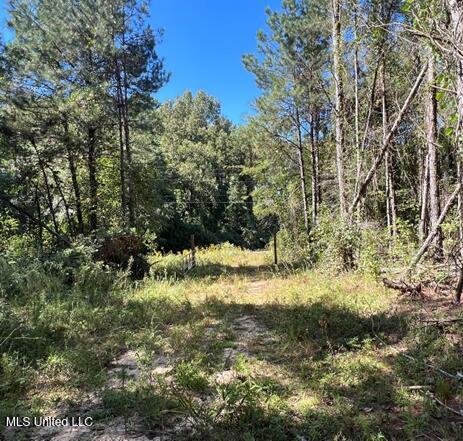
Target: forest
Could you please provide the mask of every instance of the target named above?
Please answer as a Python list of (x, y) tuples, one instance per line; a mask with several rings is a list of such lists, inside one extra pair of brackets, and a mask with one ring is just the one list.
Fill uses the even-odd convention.
[[(245, 123), (238, 124), (225, 116), (219, 99), (203, 91), (187, 91), (172, 100), (156, 98), (172, 77), (161, 54), (164, 30), (151, 27), (148, 13), (156, 14), (156, 1), (150, 6), (143, 0), (7, 0), (7, 25), (0, 36), (0, 440), (119, 440), (359, 440), (463, 440), (463, 70), (463, 3), (459, 0), (283, 0), (277, 9), (266, 8), (266, 29), (256, 31), (255, 51), (242, 54), (242, 66), (259, 88)], [(51, 426), (12, 424), (12, 417), (24, 422), (35, 417), (82, 418), (89, 424)]]

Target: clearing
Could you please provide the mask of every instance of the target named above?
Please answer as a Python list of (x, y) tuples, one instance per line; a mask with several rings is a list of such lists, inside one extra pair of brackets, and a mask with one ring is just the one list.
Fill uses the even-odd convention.
[[(244, 251), (227, 245), (199, 252), (199, 267), (185, 279), (168, 276), (146, 280), (123, 295), (109, 298), (105, 308), (97, 307), (77, 319), (69, 312), (69, 325), (86, 340), (56, 352), (40, 366), (25, 400), (33, 411), (47, 415), (93, 417), (94, 425), (89, 428), (54, 428), (6, 430), (5, 439), (30, 439), (60, 441), (173, 440), (193, 439), (204, 440), (454, 440), (463, 439), (462, 392), (458, 373), (462, 369), (462, 321), (440, 323), (450, 314), (458, 319), (463, 314), (450, 308), (450, 299), (439, 298), (439, 308), (428, 308), (430, 300), (405, 298), (385, 289), (372, 278), (354, 274), (335, 276), (327, 273), (272, 267), (270, 253)], [(431, 316), (438, 322), (422, 321)], [(455, 376), (450, 378), (436, 368)]]

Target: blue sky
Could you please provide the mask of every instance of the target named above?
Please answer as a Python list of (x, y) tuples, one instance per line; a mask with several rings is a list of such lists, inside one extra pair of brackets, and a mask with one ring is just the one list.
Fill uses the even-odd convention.
[[(241, 58), (244, 53), (255, 52), (257, 46), (256, 37), (257, 31), (266, 27), (266, 17), (265, 10), (267, 6), (277, 10), (282, 0), (151, 0), (150, 8), (151, 14), (150, 23), (155, 28), (164, 28), (165, 32), (163, 41), (158, 50), (159, 54), (165, 58), (165, 66), (172, 76), (170, 82), (157, 94), (157, 98), (162, 101), (181, 95), (186, 90), (196, 91), (203, 90), (219, 99), (222, 105), (223, 114), (236, 123), (242, 122), (245, 115), (251, 112), (251, 102), (259, 93), (252, 76), (242, 66)], [(4, 26), (6, 0), (0, 0), (0, 19), (3, 30)]]

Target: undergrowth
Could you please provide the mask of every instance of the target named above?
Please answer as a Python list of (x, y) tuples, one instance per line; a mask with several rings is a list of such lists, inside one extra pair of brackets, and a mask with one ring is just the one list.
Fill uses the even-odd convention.
[[(227, 245), (198, 251), (198, 267), (185, 278), (179, 272), (181, 257), (173, 255), (152, 269), (151, 277), (133, 284), (127, 275), (84, 258), (79, 264), (31, 262), (27, 265), (2, 259), (0, 277), (0, 416), (46, 414), (63, 405), (78, 409), (87, 392), (101, 391), (102, 404), (90, 411), (97, 422), (110, 425), (113, 418), (138, 419), (141, 430), (152, 435), (170, 433), (174, 439), (242, 440), (409, 440), (424, 434), (432, 439), (459, 440), (462, 435), (461, 420), (436, 402), (435, 398), (457, 410), (463, 401), (460, 382), (441, 375), (436, 368), (455, 374), (463, 371), (461, 335), (462, 325), (458, 321), (442, 327), (424, 326), (414, 319), (414, 300), (400, 299), (380, 286), (373, 276), (350, 272), (340, 276), (288, 266), (273, 267), (270, 252), (250, 252)], [(137, 351), (140, 377), (127, 377), (120, 388), (108, 387), (111, 362), (127, 350)], [(246, 316), (260, 331), (249, 331), (245, 340), (236, 320)], [(165, 374), (153, 373), (153, 363), (161, 357), (169, 359)]]

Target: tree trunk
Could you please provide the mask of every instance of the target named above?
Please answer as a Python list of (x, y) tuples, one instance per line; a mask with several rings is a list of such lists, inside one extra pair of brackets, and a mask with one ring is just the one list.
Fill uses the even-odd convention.
[(310, 234), (310, 228), (308, 210), (308, 202), (307, 187), (306, 178), (305, 163), (303, 145), (301, 126), (300, 118), (298, 109), (296, 108), (295, 112), (297, 128), (297, 153), (299, 172), (301, 190), (303, 211), (304, 223), (305, 231)]
[(128, 99), (129, 84), (128, 79), (128, 68), (126, 56), (125, 26), (126, 26), (125, 8), (123, 12), (124, 16), (124, 20), (122, 36), (122, 66), (123, 76), (122, 74), (123, 82), (123, 104), (122, 109), (125, 140), (125, 147), (127, 170), (126, 176), (127, 192), (127, 203), (129, 218), (129, 226), (135, 226), (135, 199), (133, 184), (133, 177), (132, 156), (130, 140), (129, 108)]
[(344, 220), (347, 214), (347, 210), (344, 165), (344, 96), (342, 75), (341, 66), (342, 59), (341, 46), (341, 17), (340, 0), (332, 0), (332, 28), (333, 50), (333, 75), (335, 86), (335, 122), (336, 162), (337, 174), (338, 180), (339, 202), (341, 216)]
[(319, 197), (319, 169), (318, 146), (318, 115), (315, 110), (311, 115), (310, 133), (311, 145), (312, 173), (312, 184), (311, 188), (312, 208), (312, 224), (316, 226), (318, 219)]
[[(394, 237), (396, 236), (397, 226), (397, 219), (395, 197), (395, 192), (391, 162), (391, 153), (390, 144), (389, 142), (385, 154), (385, 171), (386, 193), (387, 220), (387, 224), (390, 234)], [(388, 122), (387, 101), (385, 77), (385, 65), (383, 59), (381, 67), (381, 88), (382, 110), (383, 138), (383, 145), (386, 141), (388, 132)]]
[[(458, 196), (458, 209), (459, 227), (459, 231), (460, 249), (456, 252), (460, 253), (459, 260), (457, 256), (456, 261), (460, 261), (459, 273), (459, 277), (456, 289), (455, 290), (454, 302), (457, 304), (461, 304), (461, 299), (463, 288), (463, 223), (463, 185)], [(457, 168), (458, 176), (458, 180), (461, 186), (462, 182), (463, 183), (462, 164), (461, 160), (458, 158)], [(458, 133), (460, 133), (460, 128), (458, 128)], [(457, 153), (458, 155), (459, 150), (458, 148)], [(458, 146), (461, 143), (457, 143)]]
[[(455, 47), (461, 48), (463, 37), (463, 24), (462, 20), (463, 14), (463, 5), (461, 0), (447, 0), (447, 5), (450, 13), (453, 43)], [(460, 137), (461, 135), (461, 124), (463, 120), (463, 62), (461, 53), (455, 51), (456, 65), (456, 90), (457, 110), (459, 117), (459, 126), (457, 132)], [(463, 269), (461, 267), (458, 284), (455, 295), (455, 302), (460, 304), (463, 287)], [(459, 215), (461, 224), (460, 227), (460, 231), (463, 231), (463, 215), (461, 205), (463, 196), (461, 193), (463, 190), (461, 190), (459, 195), (460, 201), (460, 206)], [(463, 188), (461, 173), (461, 161), (459, 160), (460, 175), (459, 178), (459, 185)], [(462, 240), (463, 232), (459, 239)]]
[(359, 108), (359, 70), (358, 45), (357, 41), (358, 33), (358, 22), (357, 17), (359, 4), (355, 4), (354, 21), (354, 37), (355, 41), (354, 58), (354, 81), (355, 115), (355, 139), (356, 161), (356, 183), (360, 182), (361, 169), (362, 165), (362, 153), (360, 143), (360, 138), (359, 119), (360, 115)]
[(460, 121), (463, 121), (463, 62), (461, 52), (459, 53), (453, 48), (461, 48), (463, 41), (463, 2), (460, 0), (447, 0), (447, 4), (450, 14), (450, 21), (451, 33), (453, 41), (451, 42), (454, 47), (452, 48), (455, 55), (457, 67), (456, 75), (457, 85), (456, 89), (458, 113), (460, 117)]
[(406, 99), (385, 139), (383, 140), (381, 149), (362, 183), (359, 188), (349, 210), (351, 216), (359, 203), (365, 195), (369, 185), (375, 175), (377, 170), (383, 159), (390, 142), (412, 100), (416, 94), (422, 81), (427, 69), (427, 65), (425, 65), (420, 72)]
[(32, 139), (31, 142), (37, 156), (39, 167), (41, 171), (44, 181), (47, 200), (48, 205), (54, 228), (57, 233), (59, 233), (59, 228), (53, 203), (53, 197), (50, 186), (48, 178), (43, 161), (38, 151), (36, 143), (34, 139)]
[(42, 213), (40, 203), (40, 198), (37, 184), (35, 184), (35, 188), (34, 199), (36, 207), (37, 215), (37, 221), (38, 219), (37, 227), (38, 247), (41, 254), (43, 251), (43, 228)]
[(64, 125), (65, 135), (65, 139), (67, 158), (72, 184), (74, 195), (76, 211), (78, 226), (78, 232), (83, 235), (84, 231), (84, 223), (83, 219), (82, 208), (81, 195), (80, 188), (77, 176), (77, 167), (76, 167), (74, 154), (72, 150), (73, 146), (71, 144), (69, 133), (69, 129), (67, 121), (65, 119)]
[[(360, 180), (361, 178), (362, 168), (364, 159), (363, 154), (367, 141), (369, 130), (371, 120), (375, 103), (376, 93), (376, 86), (378, 78), (378, 74), (380, 63), (378, 62), (375, 69), (372, 82), (367, 114), (364, 128), (363, 132), (362, 141), (360, 147), (360, 162), (356, 178), (355, 189), (354, 194), (358, 194), (359, 188), (361, 184)], [(362, 198), (358, 203), (358, 208), (357, 213), (359, 217), (362, 210)]]
[(59, 193), (64, 206), (65, 210), (66, 219), (68, 224), (69, 230), (71, 237), (75, 237), (75, 228), (70, 211), (69, 205), (65, 196), (58, 173), (50, 167), (48, 167), (50, 171), (52, 174), (54, 181)]
[[(428, 170), (429, 170), (429, 212), (430, 228), (434, 229), (440, 214), (439, 191), (438, 185), (437, 154), (437, 106), (436, 95), (434, 85), (435, 79), (433, 54), (430, 55), (428, 66), (428, 86), (426, 104), (426, 116), (425, 120), (426, 126)], [(434, 256), (438, 258), (442, 258), (442, 232), (439, 227), (432, 243)]]
[[(126, 193), (125, 162), (124, 133), (124, 118), (123, 114), (124, 110), (124, 99), (120, 63), (117, 53), (118, 49), (116, 42), (116, 31), (113, 25), (112, 34), (112, 39), (114, 55), (113, 59), (114, 67), (114, 74), (116, 86), (116, 90), (115, 103), (117, 112), (118, 124), (119, 146), (119, 164), (120, 186), (121, 214), (122, 222), (125, 222), (126, 212), (127, 208)], [(113, 4), (112, 14), (117, 14)]]
[(46, 195), (49, 209), (55, 231), (59, 232), (59, 226), (57, 220), (53, 202), (53, 197), (48, 179), (47, 173), (41, 160), (39, 160), (39, 162), (42, 173), (44, 179)]
[(118, 118), (119, 146), (119, 156), (120, 154), (119, 163), (120, 185), (121, 213), (121, 217), (124, 221), (126, 214), (127, 207), (126, 194), (125, 162), (124, 133), (124, 118), (123, 114), (124, 110), (124, 101), (122, 89), (122, 83), (119, 62), (115, 56), (115, 58), (116, 93), (116, 102)]
[(455, 290), (454, 303), (457, 304), (457, 305), (461, 303), (461, 299), (463, 288), (463, 268), (462, 266), (459, 270), (459, 276), (456, 288)]
[(462, 184), (459, 182), (454, 191), (449, 198), (447, 202), (442, 210), (440, 215), (435, 225), (431, 230), (426, 239), (417, 253), (412, 260), (410, 264), (408, 270), (408, 274), (416, 266), (423, 256), (428, 249), (435, 237), (439, 229), (453, 203), (458, 196), (461, 190)]
[(424, 159), (420, 159), (421, 163), (420, 184), (420, 210), (419, 229), (418, 234), (420, 242), (423, 242), (425, 238), (428, 231), (428, 199), (429, 185), (429, 167), (428, 154), (426, 151)]
[(96, 141), (96, 129), (92, 127), (88, 127), (88, 152), (87, 160), (89, 183), (89, 197), (90, 201), (89, 216), (89, 230), (94, 231), (98, 228), (98, 194), (97, 167), (96, 160), (97, 162)]

